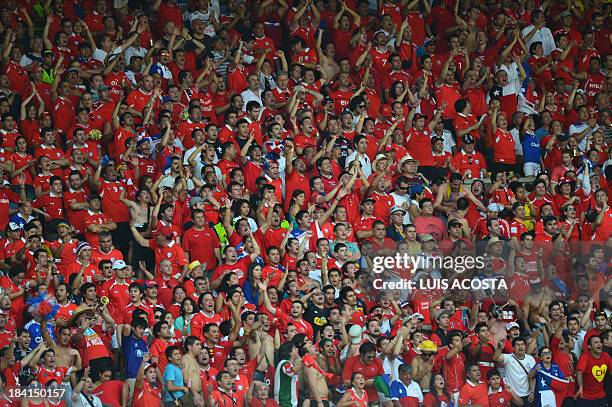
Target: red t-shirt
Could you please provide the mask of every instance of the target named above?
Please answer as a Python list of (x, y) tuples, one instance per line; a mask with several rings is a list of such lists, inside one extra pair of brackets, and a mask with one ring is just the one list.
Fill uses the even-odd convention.
[(583, 391), (582, 398), (589, 400), (594, 400), (604, 398), (606, 395), (604, 388), (604, 379), (607, 372), (609, 372), (612, 367), (612, 359), (605, 351), (597, 358), (592, 355), (591, 352), (584, 352), (581, 356), (576, 366), (576, 370), (582, 372), (583, 382)]
[[(350, 380), (352, 376), (355, 372), (359, 372), (363, 374), (366, 380), (373, 379), (376, 377), (384, 374), (384, 369), (382, 365), (382, 361), (379, 359), (374, 359), (371, 364), (365, 365), (361, 360), (360, 356), (356, 355), (347, 359), (342, 375), (342, 379), (346, 382)], [(368, 401), (378, 401), (378, 395), (373, 386), (367, 386), (365, 389), (368, 395)]]
[(193, 227), (186, 231), (182, 238), (182, 245), (185, 251), (189, 253), (189, 257), (190, 261), (198, 260), (200, 263), (205, 264), (205, 269), (208, 270), (214, 269), (217, 265), (217, 260), (215, 256), (215, 249), (220, 249), (220, 243), (215, 231), (206, 225), (203, 230), (198, 230)]
[(430, 132), (428, 128), (425, 128), (422, 132), (413, 127), (407, 132), (405, 143), (413, 158), (419, 161), (419, 166), (434, 166), (433, 152), (432, 152)]

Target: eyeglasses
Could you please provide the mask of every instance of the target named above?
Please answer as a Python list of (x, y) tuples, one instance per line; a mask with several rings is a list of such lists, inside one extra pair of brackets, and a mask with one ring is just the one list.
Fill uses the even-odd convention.
[(427, 353), (429, 352), (425, 353), (425, 352), (421, 354), (426, 357), (431, 357), (435, 356), (435, 353)]

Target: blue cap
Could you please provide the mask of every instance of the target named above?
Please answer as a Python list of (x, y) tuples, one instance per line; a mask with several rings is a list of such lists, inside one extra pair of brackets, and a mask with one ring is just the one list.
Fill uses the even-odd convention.
[(162, 76), (163, 76), (163, 71), (161, 67), (157, 64), (153, 64), (155, 65), (152, 65), (149, 71), (150, 76), (151, 75), (158, 74)]
[(415, 194), (419, 194), (424, 192), (424, 189), (422, 185), (418, 184), (417, 185), (413, 185), (410, 189), (410, 193), (411, 195)]
[(171, 102), (172, 102), (172, 98), (169, 96), (164, 96), (162, 99), (162, 103)]

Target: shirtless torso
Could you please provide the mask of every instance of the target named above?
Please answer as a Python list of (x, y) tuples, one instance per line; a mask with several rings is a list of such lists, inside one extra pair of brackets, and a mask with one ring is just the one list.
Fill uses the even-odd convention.
[(547, 287), (543, 287), (539, 292), (530, 292), (525, 298), (523, 306), (523, 311), (525, 319), (531, 324), (541, 323), (540, 318), (546, 316), (548, 312), (548, 307), (555, 297), (551, 289)]
[(183, 370), (184, 382), (191, 388), (193, 392), (198, 394), (202, 399), (202, 383), (200, 375), (200, 367), (198, 363), (196, 358), (189, 352), (184, 355), (182, 359), (183, 363)]
[(433, 357), (424, 357), (423, 355), (419, 355), (413, 359), (411, 363), (413, 373), (413, 379), (418, 383), (422, 390), (429, 390), (431, 377), (433, 369)]

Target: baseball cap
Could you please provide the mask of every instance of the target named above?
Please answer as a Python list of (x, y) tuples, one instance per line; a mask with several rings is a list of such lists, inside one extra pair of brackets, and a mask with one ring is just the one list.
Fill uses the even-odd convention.
[(191, 198), (191, 200), (189, 202), (189, 206), (192, 207), (199, 203), (203, 203), (204, 201), (204, 199), (198, 196)]
[(206, 15), (200, 12), (195, 12), (190, 15), (190, 22), (194, 22), (196, 20), (206, 21)]
[(172, 102), (172, 98), (169, 96), (164, 96), (162, 99), (162, 103)]
[(7, 226), (9, 231), (17, 231), (21, 230), (21, 228), (17, 223), (13, 222), (9, 222)]
[(189, 271), (191, 271), (196, 268), (202, 265), (201, 264), (198, 260), (194, 260), (196, 261), (191, 262), (188, 266)]
[(475, 141), (474, 137), (472, 135), (468, 134), (467, 134), (463, 136), (463, 143), (466, 144), (473, 144)]
[(400, 309), (401, 308), (403, 308), (411, 305), (411, 302), (406, 300), (399, 302)]
[(413, 122), (422, 118), (425, 119), (427, 119), (427, 116), (423, 114), (419, 113), (418, 113), (414, 115)]
[(487, 206), (487, 210), (489, 211), (496, 212), (500, 212), (504, 209), (503, 205), (502, 205), (498, 203), (491, 203)]
[(435, 40), (432, 38), (426, 38), (423, 44), (423, 47), (427, 47), (427, 46), (432, 44), (435, 45)]
[(433, 236), (430, 234), (424, 234), (420, 235), (420, 241), (425, 242), (433, 241), (435, 240)]
[(145, 284), (146, 288), (149, 288), (155, 286), (159, 287), (159, 285), (157, 281), (155, 280), (147, 280)]
[(461, 222), (455, 219), (453, 219), (448, 222), (448, 228), (450, 228), (456, 226), (462, 226)]
[(509, 322), (511, 323), (507, 323), (505, 327), (506, 331), (510, 331), (510, 330), (515, 328), (520, 329), (520, 327), (518, 323), (516, 322)]
[(113, 262), (112, 267), (113, 270), (117, 270), (122, 269), (127, 267), (125, 261), (121, 260), (117, 260)]
[(375, 200), (373, 198), (369, 197), (368, 197), (364, 199), (363, 198), (362, 204), (369, 203), (375, 203)]

